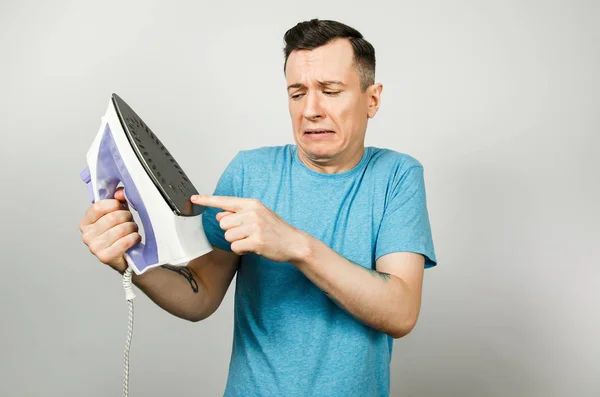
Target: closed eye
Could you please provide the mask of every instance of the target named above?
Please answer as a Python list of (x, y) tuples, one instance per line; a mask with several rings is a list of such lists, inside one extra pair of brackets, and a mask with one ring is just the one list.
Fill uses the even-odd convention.
[[(324, 94), (328, 96), (335, 96), (339, 94), (341, 92), (339, 91), (323, 91)], [(305, 94), (303, 93), (298, 93), (290, 96), (290, 98), (294, 100), (298, 100), (300, 98)]]

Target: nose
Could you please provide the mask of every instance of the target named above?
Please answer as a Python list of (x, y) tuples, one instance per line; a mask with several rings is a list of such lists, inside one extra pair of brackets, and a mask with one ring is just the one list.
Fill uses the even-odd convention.
[(305, 102), (303, 111), (303, 115), (306, 119), (311, 120), (323, 118), (324, 114), (323, 110), (318, 93), (312, 92), (308, 92), (305, 97)]

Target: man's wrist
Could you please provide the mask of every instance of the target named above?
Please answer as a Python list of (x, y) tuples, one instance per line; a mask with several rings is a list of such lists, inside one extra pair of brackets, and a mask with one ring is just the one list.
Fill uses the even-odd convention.
[(297, 239), (298, 243), (295, 247), (291, 258), (289, 261), (291, 264), (297, 267), (305, 266), (310, 262), (314, 255), (317, 248), (317, 240), (312, 236), (304, 232), (299, 230), (298, 232), (299, 238)]

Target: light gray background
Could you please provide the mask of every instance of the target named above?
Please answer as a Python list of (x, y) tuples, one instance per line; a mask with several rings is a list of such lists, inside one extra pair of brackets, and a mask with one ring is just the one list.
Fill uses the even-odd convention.
[[(392, 368), (392, 396), (600, 396), (599, 213), (600, 41), (598, 1), (401, 1), (381, 3), (320, 2), (244, 2), (74, 1), (32, 2), (3, 0), (0, 4), (0, 110), (2, 185), (2, 271), (0, 275), (0, 396), (121, 396), (127, 308), (119, 276), (96, 261), (82, 243), (77, 225), (90, 202), (79, 174), (112, 92), (118, 93), (133, 106), (177, 158), (200, 191), (211, 193), (224, 167), (240, 149), (292, 143), (282, 67), (282, 34), (297, 22), (315, 17), (337, 19), (358, 28), (377, 50), (377, 80), (384, 85), (381, 110), (369, 126), (366, 143), (415, 155), (425, 166), (429, 208), (439, 266), (426, 272), (422, 312), (415, 331), (395, 344)], [(232, 287), (218, 313), (202, 323), (189, 323), (171, 316), (138, 293), (131, 361), (131, 396), (219, 396), (227, 377), (232, 333)]]

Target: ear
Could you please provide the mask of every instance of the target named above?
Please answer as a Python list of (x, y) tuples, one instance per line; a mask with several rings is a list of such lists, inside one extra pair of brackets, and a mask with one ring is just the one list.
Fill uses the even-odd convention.
[(370, 86), (367, 90), (368, 100), (368, 118), (373, 118), (376, 114), (379, 108), (381, 100), (381, 93), (383, 88), (382, 84), (378, 83), (379, 84), (374, 84)]

